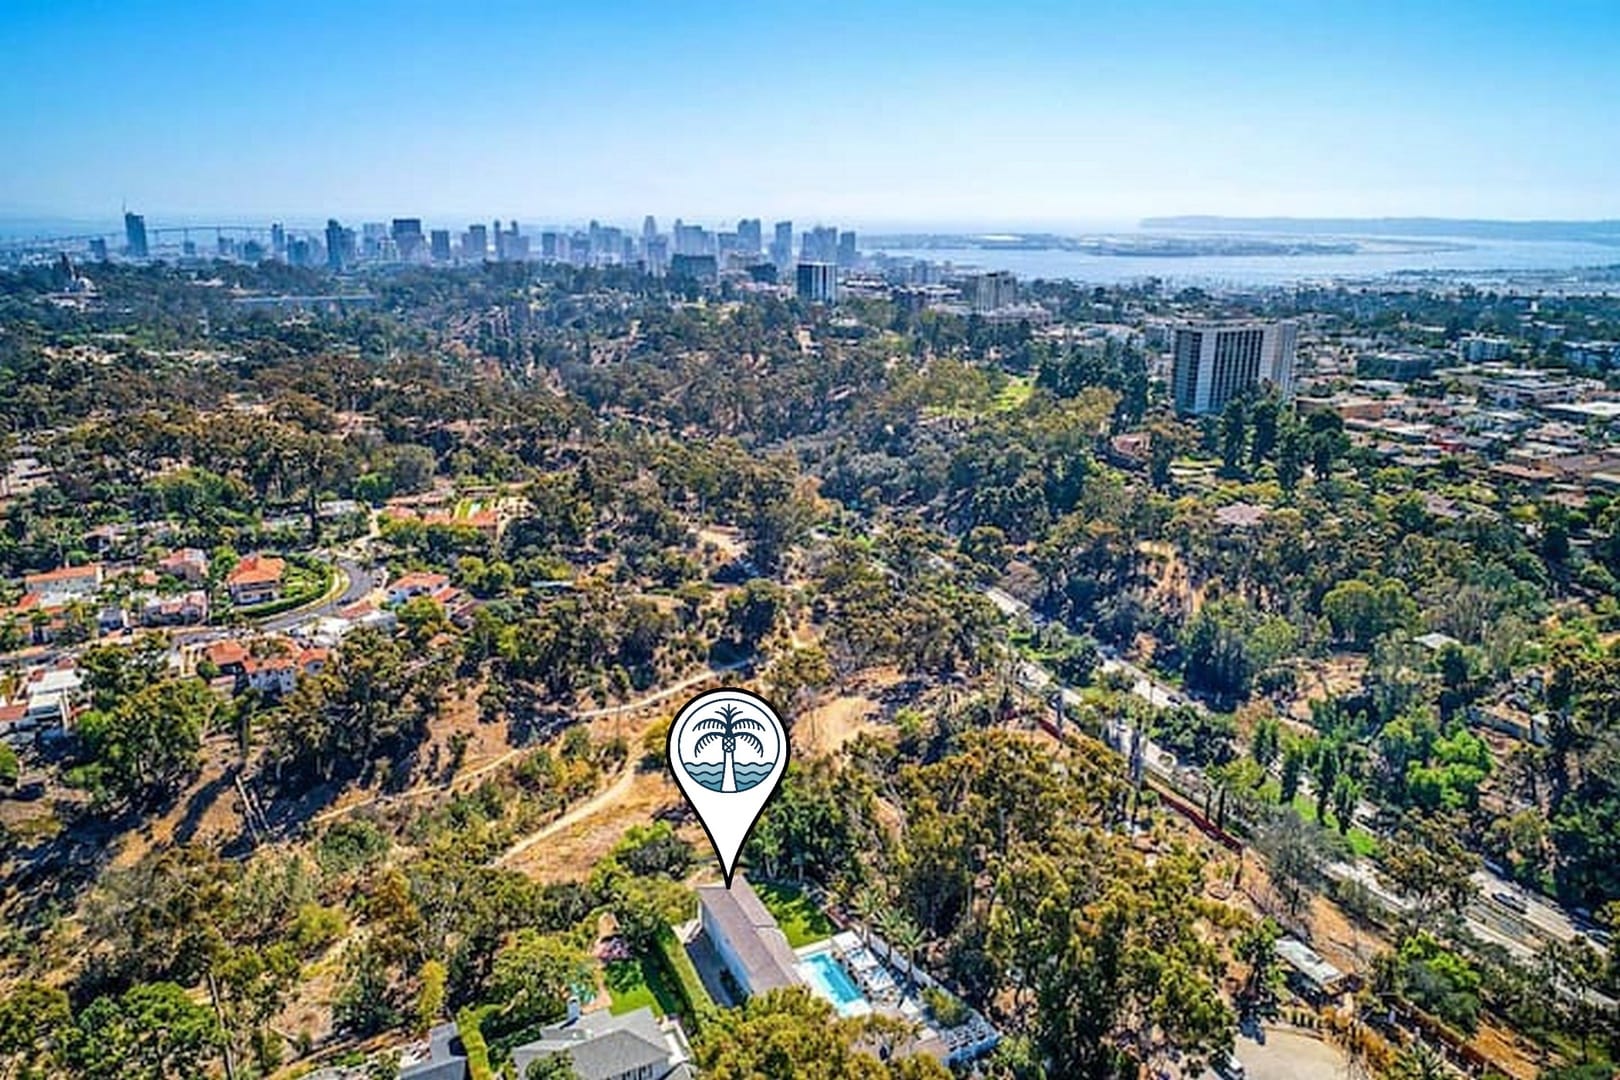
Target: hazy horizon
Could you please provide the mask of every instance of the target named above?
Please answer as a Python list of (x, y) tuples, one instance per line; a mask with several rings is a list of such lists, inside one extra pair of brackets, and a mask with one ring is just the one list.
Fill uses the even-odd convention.
[(424, 216), (441, 220), (638, 221), (642, 213), (712, 222), (747, 216), (833, 221), (864, 227), (1074, 228), (1091, 222), (1116, 227), (1153, 215), (1386, 216), (1580, 220), (1620, 217), (1620, 131), (1609, 103), (1619, 98), (1620, 13), (1609, 3), (1372, 3), (1331, 9), (1276, 0), (1231, 4), (1217, 16), (1191, 2), (1075, 7), (1041, 0), (989, 7), (972, 3), (825, 5), (787, 11), (768, 5), (615, 3), (554, 10), (507, 2), (470, 9), (431, 3), (227, 6), (183, 0), (125, 10), (71, 2), (10, 5), (8, 63), (0, 79), (0, 135), (17, 167), (0, 176), (0, 215), (104, 220), (126, 204), (155, 218)]

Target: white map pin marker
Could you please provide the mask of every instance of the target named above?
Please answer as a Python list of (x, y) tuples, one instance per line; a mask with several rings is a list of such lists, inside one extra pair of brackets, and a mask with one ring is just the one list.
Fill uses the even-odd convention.
[(672, 722), (668, 742), (669, 763), (676, 781), (708, 835), (722, 864), (726, 885), (729, 889), (739, 854), (763, 808), (777, 790), (788, 763), (789, 741), (774, 708), (759, 696), (741, 689), (720, 689), (701, 694), (685, 704)]

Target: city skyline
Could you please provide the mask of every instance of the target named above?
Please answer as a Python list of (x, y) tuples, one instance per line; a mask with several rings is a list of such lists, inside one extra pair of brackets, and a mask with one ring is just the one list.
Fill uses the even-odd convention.
[(1231, 6), (1217, 18), (1181, 3), (1083, 9), (1048, 4), (824, 7), (795, 12), (713, 4), (671, 10), (635, 3), (556, 12), (499, 4), (471, 13), (434, 4), (217, 10), (190, 3), (89, 14), (81, 4), (12, 6), (13, 45), (0, 89), (0, 136), (24, 167), (0, 177), (0, 217), (107, 217), (124, 202), (156, 218), (201, 215), (314, 220), (381, 216), (390, 205), (441, 221), (479, 221), (494, 212), (529, 223), (600, 218), (629, 226), (647, 211), (716, 224), (744, 208), (759, 218), (821, 219), (859, 228), (1114, 228), (1148, 215), (1178, 213), (1591, 219), (1620, 216), (1620, 141), (1606, 103), (1620, 95), (1620, 76), (1604, 61), (1620, 38), (1620, 15), (1603, 3), (1563, 4), (1553, 13), (1521, 3), (1368, 4), (1331, 12), (1278, 1)]

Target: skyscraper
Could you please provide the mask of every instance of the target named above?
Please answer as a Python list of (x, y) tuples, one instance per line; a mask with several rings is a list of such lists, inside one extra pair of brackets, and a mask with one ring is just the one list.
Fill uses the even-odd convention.
[(448, 262), (451, 257), (451, 249), (450, 232), (446, 229), (437, 229), (430, 232), (430, 250), (431, 258), (437, 262)]
[(779, 221), (774, 224), (774, 236), (769, 253), (771, 261), (776, 264), (779, 270), (783, 271), (793, 263), (793, 226), (791, 221)]
[(801, 262), (836, 264), (838, 257), (838, 231), (831, 227), (818, 226), (803, 235), (800, 256)]
[(148, 246), (146, 226), (143, 215), (125, 212), (124, 221), (126, 236), (126, 252), (130, 258), (143, 259), (148, 258)]
[(738, 248), (741, 252), (748, 255), (758, 255), (762, 250), (762, 222), (758, 219), (740, 219), (737, 225)]
[(462, 257), (470, 261), (481, 261), (486, 257), (488, 246), (487, 232), (486, 227), (481, 224), (470, 224), (461, 239)]
[(392, 220), (390, 234), (393, 240), (398, 258), (403, 261), (414, 261), (422, 252), (424, 245), (424, 238), (421, 219), (397, 218)]
[(1293, 396), (1297, 324), (1289, 321), (1276, 322), (1219, 322), (1195, 323), (1176, 328), (1173, 355), (1172, 389), (1176, 408), (1180, 413), (1198, 415), (1220, 412), (1233, 397), (1268, 383), (1285, 398)]
[(346, 248), (352, 245), (352, 232), (347, 246), (344, 235), (348, 231), (335, 219), (329, 219), (325, 227), (327, 267), (335, 272), (345, 270), (346, 258), (353, 258), (346, 253)]
[(1009, 271), (990, 271), (972, 276), (963, 284), (973, 311), (980, 313), (992, 312), (1011, 305), (1016, 302), (1016, 277)]
[(286, 235), (284, 227), (280, 222), (272, 223), (270, 231), (271, 237), (271, 247), (273, 255), (279, 259), (285, 257), (286, 247)]
[(808, 303), (821, 304), (834, 303), (837, 299), (837, 268), (833, 263), (801, 261), (796, 268), (796, 293), (799, 299)]
[(855, 231), (844, 231), (838, 234), (837, 249), (837, 262), (840, 267), (847, 268), (853, 267), (857, 260), (857, 239)]
[(494, 224), (496, 257), (501, 261), (526, 261), (529, 254), (529, 239), (520, 235), (517, 222), (512, 219), (509, 230), (503, 230), (498, 218)]
[(674, 253), (678, 255), (699, 255), (710, 254), (714, 251), (712, 241), (706, 230), (700, 225), (686, 225), (677, 220), (674, 230)]

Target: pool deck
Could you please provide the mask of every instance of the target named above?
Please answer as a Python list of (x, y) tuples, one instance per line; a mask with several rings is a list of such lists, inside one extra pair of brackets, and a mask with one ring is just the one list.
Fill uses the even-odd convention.
[[(832, 939), (828, 938), (801, 947), (794, 952), (799, 959), (799, 973), (811, 990), (831, 1003), (841, 1017), (861, 1017), (873, 1014), (874, 1007), (859, 990), (853, 979), (837, 958)], [(809, 975), (810, 960), (824, 956), (828, 962), (836, 965), (856, 991), (855, 1000), (842, 1003), (823, 993), (818, 981)]]

